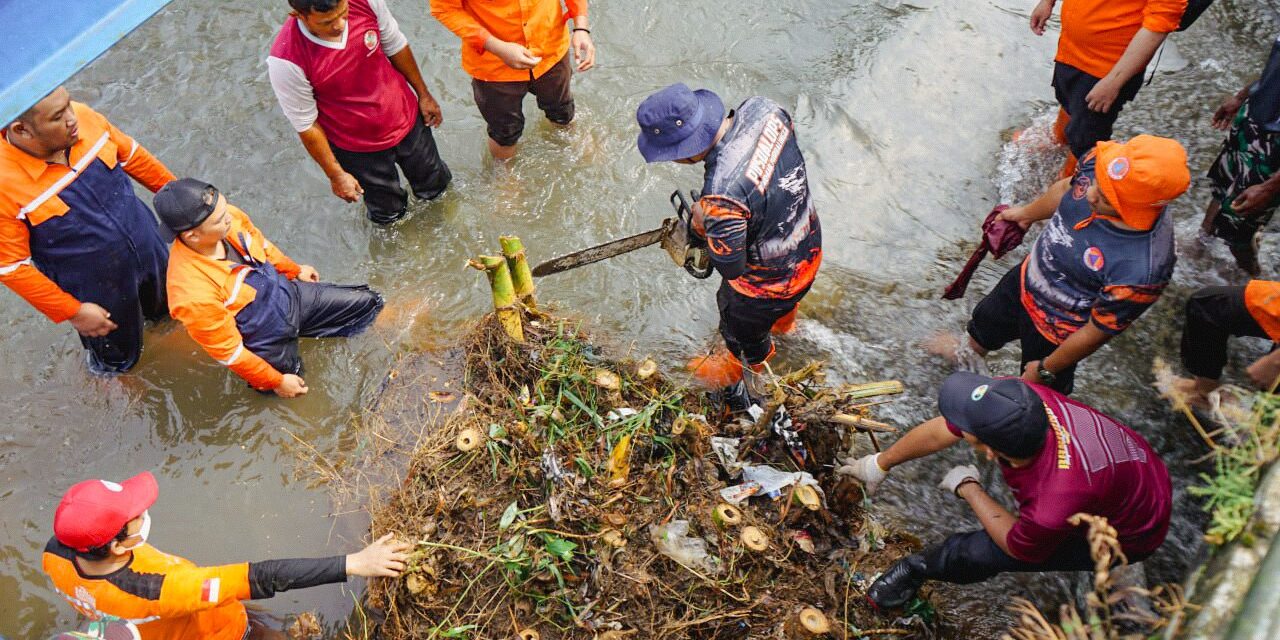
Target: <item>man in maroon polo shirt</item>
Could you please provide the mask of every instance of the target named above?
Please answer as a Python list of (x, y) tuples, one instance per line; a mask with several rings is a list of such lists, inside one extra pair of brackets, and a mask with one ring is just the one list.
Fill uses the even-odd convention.
[(439, 154), (430, 130), (442, 122), (440, 107), (427, 89), (411, 49), (384, 0), (289, 0), (292, 12), (277, 35), (267, 59), (270, 81), (283, 111), (298, 133), (305, 148), (330, 180), (334, 195), (353, 203), (363, 195), (368, 217), (377, 224), (388, 224), (402, 218), (407, 212), (407, 195), (400, 182), (397, 164), (419, 199), (430, 200), (444, 192), (452, 176)]
[(1014, 516), (984, 491), (975, 466), (953, 467), (938, 486), (966, 500), (983, 526), (982, 530), (953, 534), (941, 543), (898, 561), (872, 584), (867, 594), (880, 609), (906, 605), (927, 578), (956, 583), (975, 583), (1004, 572), (1092, 570), (1094, 566), (1083, 528), (1071, 525), (1067, 519), (1079, 512), (1105, 517), (1115, 529), (1128, 561), (1142, 561), (1164, 542), (1172, 512), (1170, 476), (1159, 456), (1140, 435), (1108, 416), (1046, 387), (1011, 378), (994, 379), (970, 373), (956, 373), (947, 378), (938, 394), (940, 415), (916, 427), (883, 452), (848, 461), (837, 472), (859, 478), (871, 494), (895, 466), (942, 450), (964, 440), (989, 459), (996, 461), (1017, 502), (1018, 516)]

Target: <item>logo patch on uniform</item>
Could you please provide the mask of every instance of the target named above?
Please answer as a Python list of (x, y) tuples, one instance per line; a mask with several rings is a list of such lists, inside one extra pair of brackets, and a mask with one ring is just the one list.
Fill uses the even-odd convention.
[(1089, 269), (1096, 272), (1101, 270), (1105, 263), (1105, 259), (1101, 250), (1097, 247), (1091, 246), (1083, 253), (1083, 263)]
[(775, 114), (771, 114), (766, 120), (754, 151), (747, 167), (745, 174), (762, 194), (766, 191), (781, 153), (790, 134), (786, 124)]
[(96, 599), (83, 585), (78, 585), (75, 589), (74, 599), (72, 603), (81, 605), (86, 609), (90, 611), (96, 610)]
[(1072, 192), (1072, 198), (1076, 200), (1080, 200), (1085, 198), (1088, 190), (1092, 183), (1090, 177), (1086, 175), (1081, 175), (1076, 179)]
[(1114, 180), (1121, 180), (1125, 178), (1129, 172), (1130, 166), (1129, 160), (1124, 157), (1116, 157), (1107, 166), (1107, 175)]
[(209, 603), (215, 603), (219, 601), (220, 582), (220, 578), (210, 578), (203, 581), (201, 589), (201, 601)]
[(971, 395), (971, 399), (976, 402), (982, 399), (985, 395), (989, 388), (989, 385), (984, 384), (977, 387), (972, 391)]
[(364, 44), (371, 54), (377, 47), (379, 42), (378, 32), (373, 29), (369, 29), (364, 33), (363, 40)]

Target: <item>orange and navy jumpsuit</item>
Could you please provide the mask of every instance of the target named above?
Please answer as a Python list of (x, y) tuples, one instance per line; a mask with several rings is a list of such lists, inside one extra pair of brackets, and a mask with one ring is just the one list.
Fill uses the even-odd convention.
[(84, 301), (104, 306), (119, 328), (103, 337), (81, 337), (94, 372), (120, 373), (133, 367), (141, 355), (144, 319), (160, 319), (165, 313), (165, 267), (168, 253), (154, 215), (133, 192), (130, 176), (154, 193), (175, 176), (143, 147), (85, 104), (71, 103), (78, 123), (79, 139), (68, 151), (68, 165), (44, 162), (9, 143), (7, 133), (0, 141), (0, 280), (55, 323), (73, 318)]
[(1191, 295), (1186, 304), (1186, 316), (1181, 346), (1181, 356), (1184, 367), (1191, 375), (1216, 380), (1220, 378), (1228, 360), (1228, 340), (1233, 336), (1264, 338), (1280, 343), (1280, 281), (1252, 280), (1244, 286), (1213, 286), (1202, 288)]
[(721, 332), (731, 353), (749, 364), (760, 364), (774, 351), (770, 331), (775, 321), (792, 312), (811, 286), (821, 262), (821, 229), (808, 184), (805, 162), (797, 144), (791, 116), (768, 98), (754, 97), (743, 102), (733, 113), (733, 124), (705, 159), (705, 177), (700, 203), (704, 213), (704, 227), (712, 263), (725, 279), (717, 295)]
[(243, 600), (268, 598), (280, 591), (346, 581), (345, 557), (275, 560), (208, 567), (200, 567), (183, 558), (164, 553), (147, 544), (135, 549), (128, 565), (105, 576), (86, 576), (75, 563), (76, 552), (54, 539), (49, 540), (43, 554), (43, 568), (57, 590), (79, 613), (91, 619), (113, 616), (137, 624), (142, 640), (241, 640), (247, 637), (248, 621)]
[(224, 241), (228, 259), (220, 260), (196, 252), (177, 239), (173, 242), (168, 269), (168, 296), (171, 315), (183, 324), (192, 338), (220, 363), (226, 365), (255, 388), (264, 392), (278, 387), (285, 373), (300, 374), (302, 363), (297, 350), (297, 337), (331, 337), (355, 335), (370, 325), (384, 304), (380, 295), (363, 286), (349, 286), (295, 281), (301, 267), (266, 239), (241, 209), (227, 204), (233, 221)]

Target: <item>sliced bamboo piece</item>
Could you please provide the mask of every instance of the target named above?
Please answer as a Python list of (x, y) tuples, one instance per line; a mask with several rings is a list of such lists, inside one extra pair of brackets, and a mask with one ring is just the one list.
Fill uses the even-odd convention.
[(849, 414), (837, 413), (830, 418), (830, 422), (868, 431), (891, 433), (897, 432), (897, 428), (885, 423), (860, 416)]
[(510, 272), (515, 294), (523, 304), (531, 308), (536, 308), (535, 292), (536, 288), (526, 256), (525, 248), (521, 240), (515, 236), (500, 236), (499, 242)]
[(821, 497), (815, 488), (810, 485), (801, 484), (796, 486), (793, 494), (796, 501), (802, 505), (808, 510), (815, 511), (821, 509)]
[(490, 282), (494, 306), (500, 323), (509, 337), (518, 342), (524, 342), (521, 312), (516, 303), (516, 296), (510, 271), (504, 258), (492, 256), (479, 256), (468, 263), (471, 267), (485, 272)]
[(520, 640), (540, 640), (541, 637), (539, 632), (532, 628), (526, 628), (517, 632), (517, 638)]
[(742, 529), (740, 533), (740, 539), (745, 547), (754, 552), (765, 552), (769, 547), (769, 538), (760, 528), (753, 526), (747, 526)]
[(844, 385), (840, 388), (839, 394), (849, 399), (858, 399), (884, 395), (900, 394), (904, 392), (904, 385), (900, 381), (890, 380), (860, 384)]
[(460, 431), (456, 438), (455, 443), (456, 448), (462, 452), (469, 452), (474, 450), (479, 447), (483, 439), (481, 432), (473, 428), (468, 428)]
[(712, 511), (712, 519), (719, 528), (723, 529), (737, 525), (742, 522), (742, 515), (740, 511), (732, 505), (726, 504), (718, 504)]
[(830, 633), (831, 628), (826, 616), (818, 609), (811, 607), (805, 607), (798, 612), (784, 624), (784, 636), (799, 640), (817, 637)]

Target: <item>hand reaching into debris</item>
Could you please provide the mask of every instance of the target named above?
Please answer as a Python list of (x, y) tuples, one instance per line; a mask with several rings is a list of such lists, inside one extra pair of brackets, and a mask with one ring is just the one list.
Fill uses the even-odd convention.
[(958, 488), (967, 481), (978, 482), (979, 472), (975, 466), (971, 465), (960, 465), (954, 467), (947, 473), (939, 484), (939, 488), (944, 490), (953, 495), (957, 495)]
[(367, 577), (397, 577), (404, 571), (408, 557), (406, 552), (413, 547), (409, 543), (395, 540), (392, 533), (387, 533), (361, 551), (346, 556), (346, 574)]
[(873, 494), (887, 477), (889, 472), (879, 467), (878, 460), (880, 454), (876, 453), (856, 459), (851, 456), (841, 459), (842, 465), (835, 470), (838, 474), (850, 476), (862, 482), (865, 487), (867, 495)]

